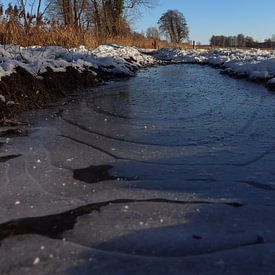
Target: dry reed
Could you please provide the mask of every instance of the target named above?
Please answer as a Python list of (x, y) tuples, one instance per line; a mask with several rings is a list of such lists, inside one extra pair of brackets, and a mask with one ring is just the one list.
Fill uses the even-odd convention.
[(60, 46), (67, 48), (76, 47), (80, 45), (84, 45), (88, 48), (94, 48), (101, 44), (112, 44), (112, 43), (125, 46), (135, 46), (139, 48), (153, 48), (178, 47), (185, 48), (189, 46), (188, 44), (172, 44), (166, 41), (159, 40), (154, 43), (154, 39), (142, 37), (141, 35), (131, 34), (131, 33), (114, 37), (97, 37), (93, 30), (83, 30), (70, 26), (61, 25), (53, 23), (44, 24), (43, 26), (34, 26), (27, 29), (15, 20), (6, 21), (5, 19), (0, 22), (0, 44), (17, 44), (25, 47), (34, 45), (47, 46), (51, 45)]

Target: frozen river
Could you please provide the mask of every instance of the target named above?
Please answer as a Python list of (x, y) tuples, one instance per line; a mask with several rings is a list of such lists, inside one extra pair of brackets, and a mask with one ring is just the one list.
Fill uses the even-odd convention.
[(19, 137), (2, 137), (0, 161), (0, 273), (23, 274), (132, 274), (243, 274), (272, 274), (275, 270), (275, 96), (260, 85), (220, 75), (216, 69), (195, 65), (171, 65), (146, 69), (139, 72), (136, 77), (114, 82), (73, 95), (64, 101), (39, 112), (22, 115), (22, 119), (31, 123), (26, 129), (27, 134)]

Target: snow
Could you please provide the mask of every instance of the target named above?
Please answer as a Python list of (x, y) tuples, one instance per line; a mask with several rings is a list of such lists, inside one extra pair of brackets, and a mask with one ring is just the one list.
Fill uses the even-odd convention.
[[(274, 80), (270, 81), (270, 79), (275, 79), (275, 51), (252, 50), (229, 49), (205, 50), (170, 49), (150, 50), (139, 49), (134, 47), (126, 47), (115, 45), (102, 45), (95, 49), (88, 49), (83, 46), (71, 49), (67, 49), (55, 46), (44, 47), (36, 46), (26, 48), (13, 45), (0, 46), (0, 79), (15, 72), (17, 67), (21, 67), (35, 76), (40, 78), (49, 68), (54, 72), (65, 72), (68, 67), (72, 67), (81, 72), (85, 70), (90, 70), (96, 76), (95, 70), (100, 68), (103, 71), (116, 75), (133, 75), (137, 69), (146, 66), (155, 64), (160, 61), (167, 61), (189, 63), (207, 64), (222, 68), (224, 72), (233, 75), (245, 77), (254, 81), (262, 81), (274, 86)], [(5, 100), (1, 95), (0, 100)]]
[(269, 80), (268, 79), (267, 86), (268, 87), (273, 90), (275, 89), (275, 78), (273, 78)]
[(1, 100), (4, 104), (6, 101), (6, 100), (4, 96), (0, 94), (0, 102)]
[(268, 83), (275, 85), (275, 78), (273, 78), (269, 80)]
[(222, 49), (216, 50), (191, 50), (169, 49), (163, 49), (153, 53), (154, 57), (162, 60), (169, 61), (177, 62), (190, 63), (207, 64), (220, 67), (224, 70), (225, 73), (246, 77), (251, 80), (260, 81), (267, 81), (275, 76), (275, 51), (270, 50), (270, 51), (257, 50), (253, 49), (249, 50), (238, 50), (240, 49), (232, 50), (226, 50)]
[(131, 47), (123, 47), (115, 45), (104, 45), (92, 50), (86, 49), (83, 45), (77, 48), (69, 49), (54, 46), (46, 47), (39, 47), (37, 46), (25, 48), (13, 45), (7, 45), (3, 46), (0, 46), (0, 79), (15, 72), (16, 67), (21, 67), (32, 74), (38, 76), (46, 72), (49, 68), (55, 72), (65, 72), (68, 67), (72, 67), (81, 72), (87, 69), (95, 69), (100, 68), (104, 71), (115, 74), (133, 75), (135, 70), (142, 66), (149, 65), (155, 63), (155, 59), (148, 55), (141, 53), (138, 49)]

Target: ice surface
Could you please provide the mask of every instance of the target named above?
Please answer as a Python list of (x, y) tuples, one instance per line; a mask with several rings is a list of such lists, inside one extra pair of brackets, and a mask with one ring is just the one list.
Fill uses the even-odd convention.
[(261, 86), (254, 83), (230, 78), (219, 74), (213, 68), (188, 64), (156, 67), (141, 70), (136, 77), (123, 81), (117, 81), (76, 94), (44, 110), (22, 115), (21, 119), (30, 122), (31, 126), (25, 126), (29, 136), (1, 137), (0, 174), (0, 256), (0, 273), (17, 274), (179, 274), (225, 274), (271, 274), (274, 269), (275, 242), (274, 195), (275, 125), (275, 97)]

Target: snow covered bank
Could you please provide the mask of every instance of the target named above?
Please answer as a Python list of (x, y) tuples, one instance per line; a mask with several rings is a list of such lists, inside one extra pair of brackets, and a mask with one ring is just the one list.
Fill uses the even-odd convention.
[(7, 45), (5, 46), (0, 46), (0, 79), (5, 76), (8, 76), (15, 72), (16, 67), (21, 67), (27, 71), (34, 75), (40, 75), (48, 71), (49, 67), (54, 72), (64, 72), (68, 67), (72, 67), (76, 69), (80, 72), (88, 68), (92, 70), (100, 68), (104, 71), (114, 74), (119, 74), (132, 75), (136, 69), (142, 66), (149, 65), (155, 62), (154, 58), (150, 56), (142, 54), (140, 51), (132, 47), (123, 47), (115, 45), (104, 45), (90, 51), (83, 46), (69, 50), (61, 47), (31, 47), (27, 48), (11, 45)]
[[(114, 45), (103, 45), (91, 50), (81, 46), (77, 48), (67, 49), (60, 47), (31, 47), (25, 48), (13, 45), (0, 46), (0, 124), (9, 109), (13, 113), (38, 108), (54, 100), (65, 92), (70, 89), (75, 89), (84, 85), (91, 85), (113, 77), (126, 76), (132, 76), (139, 68), (159, 63), (165, 61), (169, 63), (181, 62), (188, 63), (207, 64), (221, 68), (223, 73), (239, 77), (244, 77), (253, 81), (260, 81), (265, 83), (270, 88), (275, 90), (275, 51), (245, 50), (215, 50), (211, 51), (203, 50), (191, 50), (167, 49), (143, 51), (133, 47), (125, 47)], [(25, 107), (21, 104), (25, 101)]]
[[(115, 75), (133, 75), (136, 70), (141, 67), (154, 64), (159, 60), (177, 62), (208, 64), (223, 68), (224, 72), (238, 76), (246, 77), (252, 80), (256, 80), (267, 81), (275, 77), (275, 51), (247, 50), (212, 50), (214, 51), (199, 50), (162, 49), (157, 51), (150, 52), (152, 56), (143, 53), (139, 50), (133, 47), (125, 47), (114, 45), (104, 45), (92, 50), (87, 49), (83, 46), (72, 49), (67, 49), (60, 47), (32, 47), (26, 48), (10, 45), (0, 46), (0, 79), (15, 72), (16, 68), (20, 67), (35, 76), (40, 76), (50, 69), (54, 72), (65, 72), (69, 66), (81, 72), (86, 70), (95, 71), (99, 69), (104, 72)], [(275, 80), (268, 82), (272, 84)]]
[[(115, 45), (104, 45), (92, 50), (87, 49), (83, 46), (72, 49), (67, 49), (60, 47), (31, 47), (27, 48), (11, 45), (0, 46), (0, 122), (7, 113), (7, 109), (11, 110), (11, 114), (35, 108), (35, 106), (40, 107), (49, 102), (54, 100), (68, 90), (95, 84), (109, 78), (134, 75), (135, 71), (142, 67), (155, 64), (156, 60), (151, 56), (141, 53), (138, 49), (131, 47), (123, 47)], [(11, 102), (14, 102), (14, 106), (9, 106)]]
[(155, 58), (167, 61), (191, 63), (206, 64), (219, 67), (223, 69), (223, 73), (239, 77), (244, 77), (254, 81), (266, 82), (268, 87), (275, 88), (275, 51), (265, 51), (252, 49), (250, 50), (214, 50), (210, 51), (204, 50), (190, 50), (168, 49), (162, 49), (153, 53)]
[(56, 72), (65, 72), (69, 66), (80, 72), (87, 70), (96, 72), (99, 69), (107, 74), (118, 75), (133, 75), (136, 70), (141, 67), (154, 64), (159, 60), (177, 62), (208, 64), (223, 68), (224, 72), (229, 74), (248, 78), (257, 81), (268, 81), (273, 84), (275, 80), (269, 81), (270, 79), (275, 78), (275, 51), (247, 50), (212, 50), (214, 51), (200, 50), (162, 49), (157, 51), (153, 51), (150, 56), (133, 47), (125, 47), (114, 45), (103, 45), (91, 50), (87, 49), (83, 46), (72, 49), (67, 49), (60, 47), (31, 47), (27, 48), (11, 45), (5, 46), (0, 46), (0, 79), (15, 72), (16, 68), (20, 67), (35, 76), (40, 76), (49, 70)]

